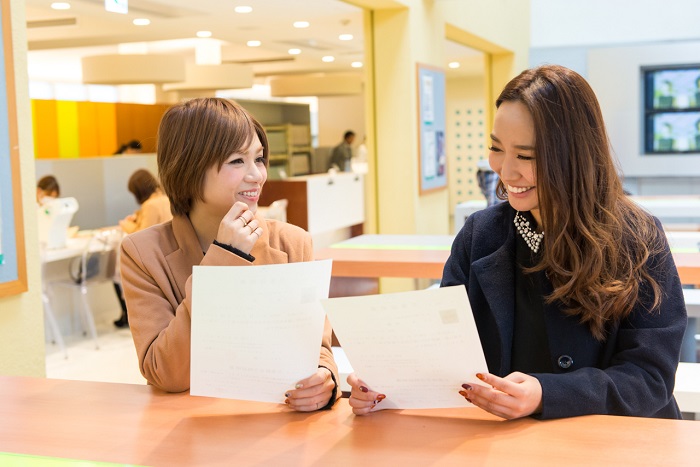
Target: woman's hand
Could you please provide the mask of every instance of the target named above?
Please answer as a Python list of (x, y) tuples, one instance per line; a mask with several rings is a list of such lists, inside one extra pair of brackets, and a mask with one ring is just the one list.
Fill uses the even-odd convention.
[(290, 390), (285, 393), (286, 398), (285, 403), (291, 408), (298, 411), (305, 412), (315, 411), (324, 407), (328, 404), (333, 394), (336, 384), (333, 380), (331, 372), (328, 368), (320, 367), (314, 375), (298, 382), (294, 390)]
[(542, 388), (538, 379), (523, 373), (515, 372), (503, 378), (487, 373), (478, 373), (477, 378), (491, 386), (485, 386), (477, 384), (464, 384), (459, 392), (467, 400), (477, 406), (493, 414), (506, 419), (514, 419), (528, 416), (541, 411), (542, 407)]
[(216, 239), (219, 243), (230, 245), (247, 254), (250, 254), (256, 241), (262, 236), (263, 230), (259, 225), (248, 205), (242, 202), (236, 202), (229, 210), (220, 223)]
[(369, 414), (374, 407), (383, 400), (386, 396), (377, 392), (369, 390), (368, 386), (353, 373), (348, 376), (347, 381), (351, 388), (351, 395), (349, 399), (349, 404), (353, 409), (353, 413), (357, 415), (364, 415)]

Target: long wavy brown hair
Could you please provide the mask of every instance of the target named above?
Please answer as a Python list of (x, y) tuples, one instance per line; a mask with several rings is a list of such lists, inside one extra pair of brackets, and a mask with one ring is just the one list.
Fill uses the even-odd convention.
[[(549, 65), (527, 70), (508, 83), (496, 101), (496, 107), (507, 101), (518, 101), (528, 108), (534, 120), (536, 181), (544, 240), (542, 260), (527, 272), (545, 271), (553, 285), (553, 293), (546, 297), (547, 304), (558, 301), (563, 304), (565, 313), (579, 317), (581, 322), (587, 324), (596, 340), (605, 340), (607, 326), (627, 317), (642, 296), (652, 298), (648, 312), (658, 309), (662, 297), (660, 285), (650, 275), (648, 261), (651, 256), (665, 251), (665, 237), (652, 218), (624, 194), (597, 99), (589, 84), (578, 73), (563, 67)], [(503, 185), (499, 183), (499, 197), (506, 198), (507, 194)]]

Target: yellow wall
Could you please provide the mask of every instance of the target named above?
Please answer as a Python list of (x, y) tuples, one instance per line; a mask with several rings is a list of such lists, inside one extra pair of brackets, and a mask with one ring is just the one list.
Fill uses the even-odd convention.
[(446, 141), (450, 182), (449, 187), (449, 205), (454, 206), (468, 200), (475, 200), (484, 198), (478, 186), (476, 177), (477, 163), (480, 159), (488, 159), (487, 146), (485, 140), (487, 136), (486, 108), (487, 104), (483, 91), (484, 87), (483, 76), (448, 79), (446, 89), (446, 127)]
[(0, 374), (8, 375), (45, 376), (44, 324), (40, 288), (40, 266), (36, 214), (34, 164), (32, 145), (31, 108), (28, 93), (28, 84), (26, 51), (27, 47), (24, 2), (11, 3), (11, 20), (13, 32), (14, 66), (17, 103), (21, 183), (22, 187), (24, 228), (24, 238), (27, 266), (28, 292), (0, 299)]

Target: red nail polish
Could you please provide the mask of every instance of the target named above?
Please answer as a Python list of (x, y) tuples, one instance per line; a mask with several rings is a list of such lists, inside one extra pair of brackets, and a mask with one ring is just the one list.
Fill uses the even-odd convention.
[(472, 389), (471, 385), (467, 384), (462, 384), (462, 388), (464, 388), (466, 390), (472, 390)]
[(470, 399), (467, 397), (464, 398), (470, 403), (472, 403), (471, 399)]
[(285, 397), (288, 398), (290, 397), (290, 393), (288, 391), (286, 394), (285, 392)]
[(380, 402), (386, 398), (387, 397), (383, 394), (379, 394), (377, 397), (378, 402)]
[(485, 377), (481, 373), (477, 373), (476, 376), (479, 379), (483, 381), (485, 381)]
[(284, 403), (288, 405), (289, 405), (290, 401), (289, 403), (289, 399), (285, 399)]
[(369, 391), (367, 387), (363, 386), (359, 386), (359, 388), (362, 392), (367, 393)]
[(469, 397), (468, 396), (467, 392), (463, 390), (461, 390), (460, 389), (459, 394), (465, 398)]

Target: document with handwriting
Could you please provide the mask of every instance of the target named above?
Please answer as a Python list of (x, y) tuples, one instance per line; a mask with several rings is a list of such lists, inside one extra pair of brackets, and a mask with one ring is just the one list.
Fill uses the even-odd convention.
[(329, 299), (321, 301), (337, 337), (357, 376), (369, 385), (371, 389), (387, 396), (374, 410), (391, 409), (464, 407), (470, 405), (458, 392), (463, 383), (479, 382), (474, 374), (488, 371), (466, 291), (463, 285), (443, 288), (391, 294)]
[(230, 267), (222, 266), (194, 266), (192, 282), (191, 377), (191, 394), (196, 395), (257, 401), (283, 403), (285, 391), (292, 389), (299, 380), (309, 377), (317, 371), (325, 318), (319, 299), (328, 298), (332, 260), (317, 261), (271, 265)]

